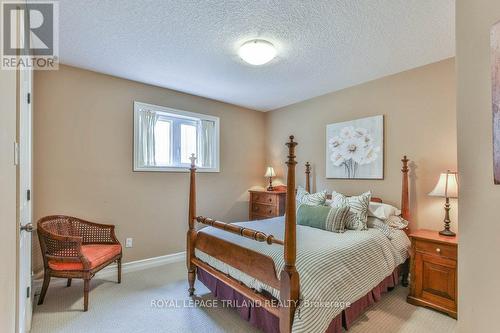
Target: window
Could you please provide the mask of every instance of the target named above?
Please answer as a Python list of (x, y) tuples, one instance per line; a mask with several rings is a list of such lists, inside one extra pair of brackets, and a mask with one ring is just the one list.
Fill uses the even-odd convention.
[(198, 170), (202, 172), (219, 172), (219, 118), (211, 116), (142, 103), (134, 101), (134, 171), (186, 171), (191, 165), (190, 156), (194, 153), (197, 158), (196, 163)]

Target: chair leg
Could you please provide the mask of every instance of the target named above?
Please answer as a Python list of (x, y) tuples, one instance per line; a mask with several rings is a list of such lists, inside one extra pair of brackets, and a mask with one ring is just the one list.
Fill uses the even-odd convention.
[(90, 279), (84, 279), (84, 311), (88, 311), (88, 301), (89, 295), (90, 283)]
[(67, 281), (67, 287), (70, 287), (72, 282), (72, 278), (68, 278)]
[(44, 274), (44, 278), (41, 292), (39, 298), (38, 305), (39, 305), (43, 304), (46, 293), (50, 282), (50, 273), (47, 272), (47, 270)]
[(120, 259), (122, 258), (118, 259), (117, 263), (118, 271), (118, 283), (121, 283), (122, 266), (122, 259)]

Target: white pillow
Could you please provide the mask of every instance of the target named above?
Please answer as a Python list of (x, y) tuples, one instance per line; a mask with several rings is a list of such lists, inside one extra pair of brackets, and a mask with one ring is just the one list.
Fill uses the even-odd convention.
[(375, 217), (382, 220), (385, 220), (392, 216), (397, 216), (401, 214), (401, 211), (397, 208), (391, 205), (387, 204), (374, 202), (370, 202), (369, 205), (368, 212), (368, 216), (373, 217)]

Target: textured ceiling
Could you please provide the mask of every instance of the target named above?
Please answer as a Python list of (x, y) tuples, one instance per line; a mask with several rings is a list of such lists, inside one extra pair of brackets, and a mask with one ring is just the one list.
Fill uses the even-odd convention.
[[(212, 1), (200, 0), (60, 0), (60, 57), (62, 63), (227, 102), (259, 110), (270, 110), (374, 79), (454, 56), (454, 0), (318, 0), (314, 1), (292, 0), (242, 1), (216, 0)], [(278, 56), (267, 65), (256, 67), (244, 63), (237, 55), (237, 49), (243, 42), (255, 38), (267, 39), (278, 47)]]

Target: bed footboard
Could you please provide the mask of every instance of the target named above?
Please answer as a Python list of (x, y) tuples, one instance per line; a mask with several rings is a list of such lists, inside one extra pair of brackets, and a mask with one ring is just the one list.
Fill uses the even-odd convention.
[(277, 300), (269, 296), (260, 293), (246, 286), (240, 282), (230, 276), (223, 273), (197, 258), (193, 259), (193, 263), (198, 267), (214, 277), (240, 293), (266, 310), (275, 316), (279, 318), (279, 310), (280, 312), (279, 304)]
[[(195, 248), (227, 264), (264, 283), (278, 290), (280, 289), (280, 282), (278, 279), (274, 262), (271, 257), (216, 237), (201, 231), (197, 233)], [(195, 257), (195, 264), (199, 259)]]

